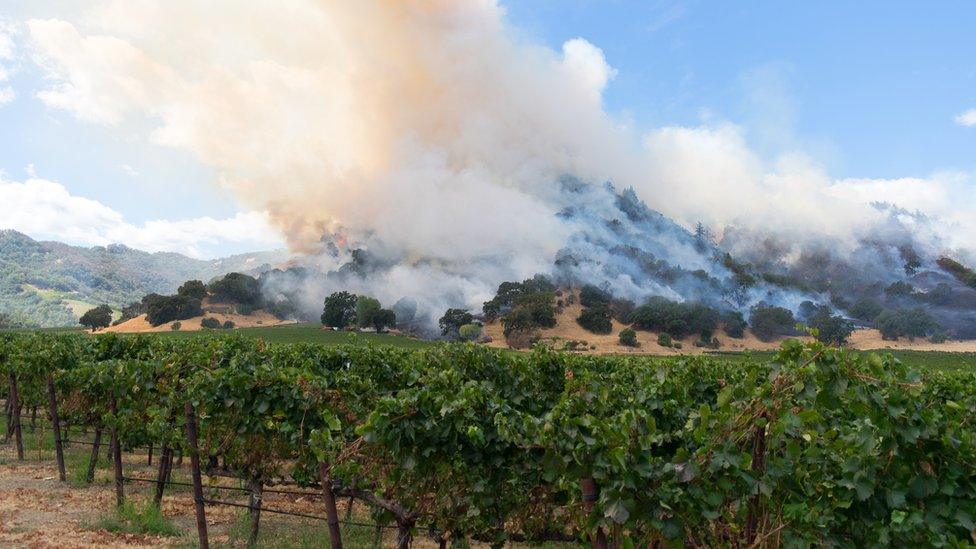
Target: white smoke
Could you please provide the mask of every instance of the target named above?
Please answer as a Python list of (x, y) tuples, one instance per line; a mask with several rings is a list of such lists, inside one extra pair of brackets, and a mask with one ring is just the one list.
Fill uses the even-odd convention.
[[(296, 251), (323, 252), (326, 242), (365, 247), (398, 265), (369, 289), (388, 302), (404, 295), (445, 297), (430, 306), (480, 304), (501, 280), (521, 279), (550, 268), (554, 255), (572, 234), (594, 229), (553, 214), (570, 205), (556, 182), (563, 174), (635, 188), (641, 200), (689, 227), (700, 220), (718, 233), (727, 225), (770, 227), (796, 239), (820, 234), (847, 242), (885, 217), (865, 205), (881, 198), (911, 209), (925, 207), (944, 217), (954, 238), (932, 240), (956, 247), (974, 247), (973, 201), (964, 184), (938, 175), (924, 180), (836, 181), (805, 155), (793, 152), (768, 163), (751, 150), (741, 129), (731, 124), (660, 128), (640, 136), (604, 109), (601, 95), (616, 74), (598, 47), (579, 37), (567, 41), (559, 51), (520, 40), (506, 20), (503, 7), (491, 0), (308, 0), (241, 2), (230, 0), (102, 0), (53, 18), (24, 20), (31, 55), (52, 83), (37, 94), (48, 105), (94, 123), (123, 128), (153, 126), (148, 138), (161, 145), (189, 150), (220, 174), (217, 183), (232, 190), (248, 206), (265, 212)], [(325, 269), (343, 262), (326, 254), (317, 259)]]

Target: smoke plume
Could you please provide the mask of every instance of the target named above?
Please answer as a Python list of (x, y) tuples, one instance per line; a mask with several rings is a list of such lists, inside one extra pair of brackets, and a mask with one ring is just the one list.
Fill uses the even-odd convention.
[[(219, 173), (218, 184), (232, 190), (248, 207), (265, 212), (293, 249), (308, 255), (298, 262), (310, 273), (337, 272), (337, 276), (282, 277), (272, 293), (302, 291), (312, 312), (326, 292), (341, 287), (373, 294), (388, 304), (409, 296), (420, 302), (421, 314), (434, 315), (448, 306), (478, 307), (502, 280), (520, 280), (540, 272), (605, 284), (626, 298), (666, 295), (679, 299), (727, 300), (729, 269), (714, 258), (719, 249), (697, 247), (687, 231), (701, 221), (723, 249), (786, 270), (812, 245), (846, 261), (864, 250), (864, 239), (882, 243), (861, 265), (893, 272), (886, 256), (908, 240), (931, 265), (944, 252), (964, 258), (976, 247), (976, 200), (966, 191), (968, 175), (942, 174), (919, 180), (835, 180), (800, 151), (767, 162), (748, 148), (743, 129), (731, 124), (660, 128), (641, 134), (603, 108), (602, 95), (616, 73), (597, 46), (575, 37), (558, 51), (526, 41), (506, 20), (504, 8), (493, 0), (299, 0), (287, 2), (107, 0), (23, 22), (31, 56), (51, 81), (38, 95), (49, 105), (94, 123), (126, 129), (151, 127), (146, 137), (159, 145), (189, 150)], [(810, 293), (761, 287), (737, 306), (770, 298), (793, 306)], [(877, 201), (926, 210), (934, 217), (903, 215), (869, 205)], [(667, 276), (649, 275), (648, 262), (663, 261), (676, 270)]]

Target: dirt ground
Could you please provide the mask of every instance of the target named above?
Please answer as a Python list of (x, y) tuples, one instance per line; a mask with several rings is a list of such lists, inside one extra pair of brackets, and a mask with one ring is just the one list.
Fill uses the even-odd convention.
[[(198, 547), (195, 514), (190, 486), (175, 486), (167, 489), (161, 509), (163, 514), (179, 531), (178, 536), (165, 536), (114, 532), (106, 529), (104, 521), (114, 516), (115, 498), (112, 470), (103, 445), (95, 480), (91, 485), (81, 482), (92, 447), (74, 443), (66, 449), (67, 483), (59, 482), (50, 431), (39, 429), (31, 433), (25, 424), (25, 461), (17, 461), (13, 442), (0, 445), (0, 548), (89, 548)], [(284, 548), (329, 547), (326, 521), (275, 514), (265, 511), (261, 517), (258, 547)], [(246, 548), (248, 509), (208, 504), (206, 510), (210, 545), (216, 548)], [(344, 546), (354, 549), (396, 546), (396, 529), (384, 529), (378, 539), (368, 510), (358, 503), (353, 506), (351, 515), (347, 515), (348, 500), (337, 501), (340, 519), (347, 519), (362, 525), (343, 524)], [(264, 508), (320, 516), (325, 516), (319, 497), (265, 492)], [(123, 454), (125, 477), (155, 479), (157, 460), (149, 467), (145, 449)], [(206, 498), (248, 504), (244, 492), (221, 490), (215, 486), (242, 486), (234, 479), (210, 479), (204, 477)], [(141, 509), (150, 503), (154, 487), (153, 483), (127, 482), (125, 486), (126, 499)], [(412, 548), (431, 549), (438, 545), (423, 532), (416, 532)], [(172, 481), (190, 483), (189, 458), (180, 469), (174, 466)], [(268, 489), (302, 490), (298, 488), (277, 486)], [(471, 547), (480, 549), (488, 546), (472, 542)], [(560, 548), (572, 547), (561, 543)]]

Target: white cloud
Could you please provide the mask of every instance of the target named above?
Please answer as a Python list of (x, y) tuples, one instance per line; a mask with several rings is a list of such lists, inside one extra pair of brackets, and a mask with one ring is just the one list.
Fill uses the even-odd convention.
[(972, 109), (969, 109), (961, 113), (955, 117), (956, 124), (967, 127), (971, 127), (976, 126), (976, 108)]
[[(12, 59), (14, 50), (13, 45), (12, 33), (9, 26), (0, 21), (0, 61), (4, 61)], [(13, 101), (16, 97), (16, 93), (11, 85), (3, 85), (10, 80), (10, 73), (8, 68), (0, 63), (0, 106), (3, 106)]]
[(139, 175), (137, 170), (136, 170), (131, 166), (127, 164), (122, 164), (118, 167), (122, 172), (131, 177), (135, 177)]
[(0, 229), (15, 229), (35, 238), (57, 240), (72, 244), (88, 246), (120, 243), (149, 252), (166, 251), (178, 252), (194, 257), (212, 257), (219, 254), (220, 247), (229, 244), (245, 245), (252, 249), (269, 249), (281, 247), (282, 243), (275, 230), (270, 227), (266, 215), (260, 212), (239, 213), (232, 218), (218, 219), (204, 217), (181, 220), (152, 220), (139, 225), (127, 222), (122, 214), (95, 200), (73, 195), (62, 185), (52, 181), (32, 177), (22, 182), (0, 180), (0, 204), (4, 204), (4, 216), (0, 221)]

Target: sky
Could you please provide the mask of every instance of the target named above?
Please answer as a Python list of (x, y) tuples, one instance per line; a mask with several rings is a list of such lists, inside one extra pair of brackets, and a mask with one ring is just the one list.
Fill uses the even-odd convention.
[[(601, 98), (605, 111), (619, 124), (651, 136), (663, 128), (734, 128), (752, 155), (771, 163), (798, 150), (836, 181), (930, 179), (952, 174), (956, 192), (976, 191), (976, 39), (976, 2), (767, 2), (520, 0), (501, 1), (506, 29), (517, 41), (564, 52), (566, 42), (579, 38), (601, 51), (607, 67)], [(83, 20), (83, 2), (4, 0), (0, 21), (0, 228), (15, 228), (35, 237), (91, 246), (119, 242), (150, 251), (175, 251), (204, 258), (285, 246), (286, 237), (262, 209), (222, 182), (227, 171), (193, 150), (148, 138), (155, 128), (152, 117), (116, 124), (85, 117), (65, 102), (71, 91), (63, 87), (87, 82), (86, 74), (53, 75), (50, 39), (46, 57), (38, 54), (40, 40), (29, 27), (30, 20)], [(85, 52), (61, 51), (62, 60)]]

